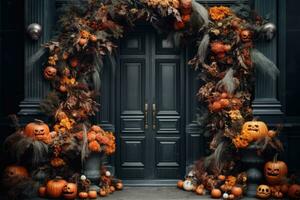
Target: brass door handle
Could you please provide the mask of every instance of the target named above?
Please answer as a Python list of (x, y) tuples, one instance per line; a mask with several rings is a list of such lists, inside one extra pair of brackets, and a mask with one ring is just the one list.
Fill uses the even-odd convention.
[(156, 128), (156, 104), (152, 104), (152, 117), (153, 115), (152, 123), (152, 127), (154, 131)]
[(149, 104), (145, 103), (144, 108), (145, 109), (144, 114), (144, 118), (145, 122), (144, 127), (146, 129), (148, 129), (148, 105)]

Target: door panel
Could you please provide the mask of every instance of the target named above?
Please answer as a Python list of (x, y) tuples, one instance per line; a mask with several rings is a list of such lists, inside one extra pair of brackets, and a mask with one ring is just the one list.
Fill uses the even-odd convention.
[(145, 86), (145, 64), (144, 60), (140, 59), (131, 59), (127, 60), (127, 59), (121, 61), (121, 88), (122, 86), (121, 93), (121, 99), (122, 97), (121, 107), (122, 115), (128, 115), (126, 114), (135, 115), (142, 115), (143, 113), (144, 98)]
[(157, 35), (153, 29), (143, 27), (130, 34), (120, 42), (120, 67), (119, 71), (120, 81), (119, 85), (120, 93), (119, 97), (120, 108), (119, 112), (120, 122), (118, 126), (119, 146), (117, 169), (118, 176), (124, 179), (176, 179), (180, 177), (185, 168), (184, 157), (184, 135), (182, 131), (181, 123), (183, 106), (181, 106), (182, 90), (181, 70), (183, 61), (183, 58), (179, 50), (175, 48), (173, 43)]

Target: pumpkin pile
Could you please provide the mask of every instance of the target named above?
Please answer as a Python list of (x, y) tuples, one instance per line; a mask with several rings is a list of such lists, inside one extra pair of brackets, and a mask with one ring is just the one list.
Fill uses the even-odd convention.
[(247, 177), (245, 173), (241, 173), (236, 176), (228, 175), (230, 176), (220, 175), (216, 177), (212, 176), (206, 177), (206, 180), (199, 181), (196, 177), (191, 174), (195, 173), (191, 171), (187, 177), (183, 180), (179, 180), (177, 183), (177, 187), (186, 191), (192, 191), (196, 193), (198, 195), (203, 195), (210, 194), (212, 198), (216, 198), (216, 199), (220, 198), (227, 199), (238, 199), (242, 197), (245, 189), (246, 187)]
[[(81, 175), (80, 180), (77, 182), (68, 182), (60, 177), (56, 177), (55, 179), (50, 180), (43, 186), (39, 187), (38, 192), (39, 196), (45, 198), (60, 198), (72, 200), (79, 198), (80, 199), (95, 199), (99, 196), (103, 197), (108, 195), (116, 190), (122, 190), (123, 188), (122, 180), (112, 179), (112, 177), (106, 177), (110, 180), (111, 184), (108, 189), (106, 188), (101, 187), (98, 191), (90, 189), (90, 184), (91, 184), (90, 180), (85, 177), (87, 176)], [(109, 174), (109, 171), (106, 171), (107, 174)]]
[(267, 184), (259, 185), (257, 188), (256, 196), (261, 199), (267, 199), (272, 198), (281, 199), (287, 196), (293, 199), (295, 197), (292, 191), (294, 187), (295, 189), (296, 184), (289, 185), (289, 179), (287, 178), (288, 172), (288, 168), (286, 163), (282, 161), (277, 160), (277, 153), (272, 160), (265, 163), (264, 169), (264, 173), (265, 179)]

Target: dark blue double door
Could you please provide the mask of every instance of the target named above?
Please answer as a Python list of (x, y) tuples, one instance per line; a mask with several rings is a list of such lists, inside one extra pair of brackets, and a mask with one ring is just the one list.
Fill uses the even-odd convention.
[(118, 148), (116, 158), (117, 161), (116, 166), (117, 174), (120, 178), (137, 180), (142, 179), (154, 180), (171, 179), (176, 179), (183, 175), (185, 166), (185, 136), (183, 128), (184, 110), (184, 57), (181, 49), (175, 48), (174, 44), (161, 36), (157, 35), (155, 31), (151, 28), (142, 26), (127, 36), (120, 44), (119, 66), (117, 73), (119, 77), (118, 82), (117, 101), (118, 121), (117, 130)]

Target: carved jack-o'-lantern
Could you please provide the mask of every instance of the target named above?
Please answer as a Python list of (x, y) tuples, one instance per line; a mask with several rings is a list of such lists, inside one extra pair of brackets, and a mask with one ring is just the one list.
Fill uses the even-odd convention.
[(36, 122), (32, 122), (26, 125), (24, 130), (24, 134), (29, 137), (33, 138), (37, 140), (45, 142), (49, 140), (49, 138), (51, 138), (50, 134), (50, 130), (48, 125), (41, 121), (34, 121)]
[(248, 147), (249, 144), (248, 139), (245, 135), (239, 135), (233, 139), (232, 140), (232, 141), (236, 148), (244, 148)]
[(255, 141), (256, 141), (267, 136), (268, 134), (268, 128), (266, 124), (264, 122), (260, 121), (247, 121), (249, 122), (245, 122), (242, 128), (242, 134), (250, 134), (252, 139)]
[(256, 196), (259, 198), (266, 199), (270, 197), (271, 195), (271, 188), (270, 190), (269, 186), (265, 185), (259, 185), (256, 192)]
[(291, 198), (296, 199), (300, 199), (300, 185), (296, 184), (294, 184), (290, 186), (288, 192), (288, 196)]
[(44, 75), (45, 79), (50, 80), (54, 79), (57, 73), (57, 69), (51, 66), (49, 66), (45, 68), (44, 71)]
[(75, 199), (77, 196), (77, 185), (74, 183), (67, 183), (63, 188), (63, 197), (66, 199)]
[(273, 185), (277, 184), (281, 184), (286, 176), (288, 172), (288, 168), (285, 162), (277, 160), (277, 155), (275, 155), (273, 161), (270, 161), (266, 163), (264, 167), (264, 171), (265, 177), (269, 184)]
[(27, 169), (21, 166), (13, 165), (9, 166), (7, 166), (4, 171), (4, 177), (7, 178), (13, 178), (18, 177), (22, 178), (29, 177), (29, 173), (28, 173)]
[(246, 30), (242, 30), (240, 33), (240, 37), (243, 42), (250, 42), (252, 38), (252, 33), (248, 30), (244, 29)]

